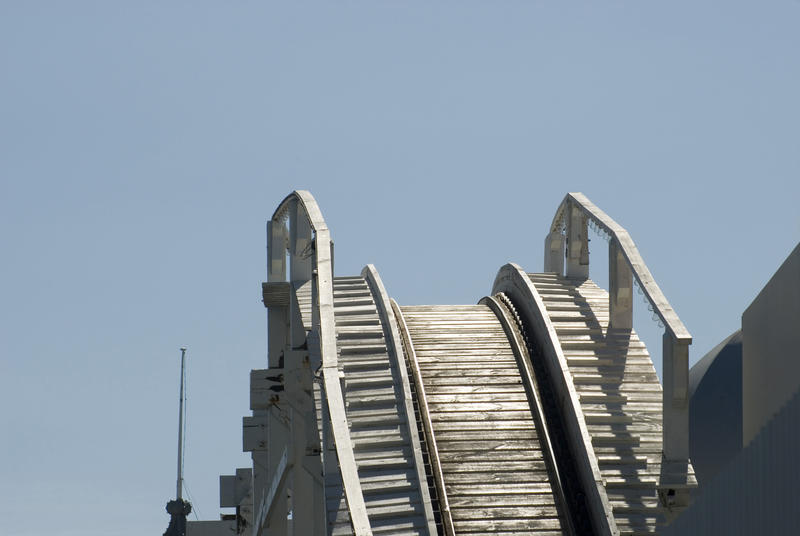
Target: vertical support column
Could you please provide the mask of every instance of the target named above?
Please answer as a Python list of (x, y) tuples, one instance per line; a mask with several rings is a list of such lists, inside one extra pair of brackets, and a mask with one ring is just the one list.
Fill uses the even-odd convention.
[(660, 480), (658, 487), (659, 500), (664, 507), (667, 521), (671, 522), (690, 502), (690, 490), (697, 486), (693, 476), (689, 474), (689, 416), (688, 371), (688, 347), (689, 343), (677, 340), (671, 332), (667, 331), (663, 337), (663, 369), (664, 379), (663, 402), (663, 453)]
[(668, 330), (663, 337), (663, 369), (664, 379), (663, 402), (663, 446), (664, 458), (668, 461), (682, 462), (689, 459), (689, 420), (688, 369), (688, 344), (676, 340)]
[[(311, 285), (312, 298), (311, 309), (312, 315), (316, 317), (319, 292), (317, 279), (313, 271), (316, 258), (316, 250), (311, 225), (307, 215), (298, 201), (294, 200), (289, 208), (290, 226), (290, 277), (293, 289), (290, 301), (290, 317), (289, 346), (286, 351), (285, 365), (287, 372), (286, 396), (291, 405), (289, 426), (291, 471), (288, 484), (291, 496), (292, 521), (288, 528), (290, 533), (296, 535), (315, 535), (324, 533), (323, 517), (324, 513), (322, 469), (319, 457), (320, 446), (316, 429), (316, 415), (313, 402), (313, 373), (311, 369), (306, 330), (313, 326), (303, 326), (302, 313), (295, 292), (301, 285)], [(312, 325), (320, 321), (312, 318)]]
[[(260, 508), (276, 473), (282, 453), (286, 445), (286, 429), (285, 418), (278, 404), (267, 408), (253, 408), (253, 415), (267, 420), (267, 449), (252, 450), (253, 480), (253, 496), (254, 508)], [(268, 368), (277, 369), (283, 366), (283, 355), (288, 343), (289, 311), (288, 305), (269, 305), (268, 310)], [(286, 281), (287, 228), (282, 221), (268, 221), (267, 226), (268, 283), (281, 283)], [(269, 518), (269, 534), (286, 534), (286, 514), (288, 508), (285, 490), (281, 490), (272, 509), (273, 515)], [(262, 513), (255, 510), (254, 514), (258, 516)]]
[(312, 230), (308, 219), (304, 210), (295, 199), (290, 206), (290, 227), (291, 279), (292, 283), (309, 281), (311, 279), (312, 263)]
[(565, 256), (564, 249), (565, 245), (564, 240), (564, 235), (559, 231), (553, 231), (547, 235), (545, 241), (544, 272), (555, 272), (562, 276), (564, 272), (564, 262)]
[(567, 210), (567, 263), (566, 276), (570, 278), (585, 279), (589, 277), (588, 222), (582, 211), (571, 202)]
[[(312, 231), (310, 224), (304, 210), (297, 200), (293, 200), (289, 206), (290, 222), (290, 238), (289, 242), (290, 260), (290, 280), (295, 291), (304, 284), (310, 282), (312, 275), (313, 252)], [(305, 344), (306, 332), (302, 322), (302, 316), (297, 299), (292, 295), (289, 314), (290, 322), (290, 344), (293, 349)]]
[(287, 246), (286, 227), (282, 222), (277, 222), (270, 220), (267, 224), (268, 271), (268, 281), (286, 281), (286, 250)]
[(286, 372), (286, 391), (290, 415), (290, 448), (289, 452), (291, 469), (288, 485), (291, 490), (291, 509), (293, 514), (289, 533), (298, 536), (313, 536), (323, 534), (322, 514), (324, 510), (322, 495), (323, 490), (322, 471), (319, 456), (319, 445), (313, 401), (313, 386), (308, 354), (304, 351), (290, 351), (288, 362), (294, 363), (298, 366)]
[(609, 320), (609, 328), (622, 329), (632, 329), (632, 296), (633, 286), (632, 271), (624, 256), (617, 240), (613, 238), (609, 243)]
[[(268, 282), (286, 282), (286, 254), (287, 244), (286, 227), (280, 222), (269, 221), (267, 225), (268, 273)], [(288, 320), (288, 307), (271, 306), (268, 310), (268, 367), (275, 368), (281, 366), (279, 361), (287, 342)]]

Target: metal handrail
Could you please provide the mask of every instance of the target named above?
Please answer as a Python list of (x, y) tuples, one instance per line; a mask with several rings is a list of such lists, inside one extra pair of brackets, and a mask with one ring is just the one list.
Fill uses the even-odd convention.
[(691, 344), (692, 337), (672, 307), (655, 281), (644, 261), (635, 244), (626, 230), (603, 211), (595, 205), (583, 194), (579, 192), (567, 194), (557, 210), (550, 228), (550, 232), (560, 232), (570, 204), (580, 210), (599, 227), (609, 234), (612, 240), (616, 241), (641, 290), (666, 328), (671, 334), (675, 340), (685, 344)]
[(361, 487), (346, 415), (343, 395), (339, 375), (334, 312), (332, 244), (329, 231), (316, 201), (310, 192), (303, 190), (296, 190), (290, 194), (279, 204), (272, 217), (272, 221), (278, 223), (285, 221), (292, 201), (296, 200), (303, 209), (314, 235), (314, 251), (312, 273), (315, 300), (311, 307), (318, 309), (312, 315), (312, 330), (318, 333), (325, 393), (337, 455), (349, 512), (355, 535), (367, 536), (372, 534)]
[[(689, 347), (692, 342), (692, 337), (658, 286), (628, 232), (581, 193), (568, 193), (559, 206), (553, 219), (546, 241), (546, 270), (558, 272), (563, 269), (564, 230), (567, 238), (567, 277), (588, 277), (589, 254), (587, 230), (589, 220), (609, 236), (609, 328), (631, 329), (633, 315), (632, 292), (635, 281), (665, 329), (662, 354), (663, 376), (662, 420), (663, 424), (663, 457), (669, 464), (662, 464), (661, 484), (668, 493), (676, 493), (674, 482), (686, 478), (689, 473), (689, 395), (688, 390), (689, 364)], [(687, 496), (683, 489), (683, 499)]]

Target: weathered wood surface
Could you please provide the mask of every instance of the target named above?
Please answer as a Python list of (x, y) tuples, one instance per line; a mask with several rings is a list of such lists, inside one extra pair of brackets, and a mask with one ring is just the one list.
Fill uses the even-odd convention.
[(666, 521), (659, 503), (656, 489), (661, 467), (662, 389), (646, 349), (634, 331), (608, 331), (608, 295), (590, 280), (581, 281), (567, 279), (555, 274), (528, 274), (540, 295), (558, 335), (581, 405), (620, 533), (628, 535), (654, 533)]
[(517, 363), (502, 326), (492, 311), (486, 305), (470, 306), (414, 306), (401, 308), (417, 356), (439, 454), (448, 499), (456, 533), (562, 535), (565, 531), (563, 513), (555, 498)]
[(544, 385), (549, 386), (550, 394), (546, 399), (552, 403), (553, 422), (558, 422), (558, 428), (553, 427), (554, 432), (562, 433), (563, 444), (573, 464), (574, 475), (572, 480), (582, 492), (585, 515), (590, 519), (592, 534), (619, 535), (611, 505), (606, 492), (595, 451), (581, 408), (580, 396), (574, 386), (565, 355), (560, 346), (555, 328), (549, 318), (541, 297), (525, 272), (517, 265), (510, 263), (500, 267), (491, 292), (504, 294), (513, 304), (534, 346), (534, 367), (539, 369), (541, 378), (546, 378)]
[(432, 536), (438, 533), (437, 522), (437, 514), (431, 491), (428, 486), (428, 478), (425, 465), (424, 446), (421, 436), (422, 431), (413, 417), (416, 413), (409, 375), (408, 362), (405, 353), (400, 323), (396, 317), (395, 310), (396, 305), (391, 301), (380, 276), (375, 266), (370, 264), (363, 269), (361, 274), (365, 279), (371, 291), (384, 330), (384, 334), (387, 340), (387, 351), (392, 362), (393, 372), (397, 373), (397, 388), (402, 395), (401, 410), (405, 413), (407, 421), (407, 429), (415, 467), (418, 484), (418, 490), (422, 504), (428, 532)]
[[(339, 368), (342, 372), (346, 412), (355, 459), (372, 534), (430, 534), (431, 524), (427, 518), (422, 490), (427, 493), (427, 482), (420, 482), (414, 445), (411, 439), (411, 425), (416, 432), (416, 423), (408, 419), (402, 379), (395, 360), (391, 358), (372, 294), (363, 276), (334, 278), (333, 291)], [(350, 534), (350, 521), (340, 482), (326, 482), (327, 511), (330, 534)]]

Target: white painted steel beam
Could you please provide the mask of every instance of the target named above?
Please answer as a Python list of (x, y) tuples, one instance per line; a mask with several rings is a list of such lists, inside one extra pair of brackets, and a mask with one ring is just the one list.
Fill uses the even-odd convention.
[(555, 272), (559, 274), (564, 274), (565, 244), (564, 235), (559, 230), (550, 232), (545, 239), (544, 272)]
[[(270, 334), (270, 366), (279, 366), (273, 359), (276, 354), (284, 356), (286, 368), (304, 367), (304, 374), (311, 380), (311, 362), (320, 363), (324, 397), (323, 445), (317, 448), (315, 454), (318, 458), (320, 448), (328, 454), (329, 431), (334, 444), (354, 534), (361, 536), (372, 535), (357, 470), (345, 410), (344, 399), (339, 376), (333, 301), (333, 246), (328, 229), (316, 202), (309, 192), (300, 190), (292, 193), (281, 202), (273, 215), (268, 238), (271, 244), (280, 240), (279, 228), (289, 220), (289, 278), (295, 291), (307, 282), (311, 282), (311, 326), (303, 326), (301, 305), (293, 291), (288, 313), (288, 341), (278, 350), (278, 343), (272, 343), (272, 328)], [(294, 504), (322, 503), (320, 507), (314, 506), (310, 518), (322, 520), (314, 523), (312, 530), (305, 519), (292, 523), (294, 534), (315, 534), (324, 529), (324, 490), (320, 479), (309, 478), (308, 471), (300, 471), (297, 463), (292, 479)], [(296, 408), (289, 416), (289, 434), (293, 440), (293, 460), (297, 461), (305, 456), (309, 446), (309, 413)], [(270, 275), (280, 280), (281, 265), (277, 258), (280, 254), (270, 251)], [(308, 348), (307, 361), (303, 363), (292, 362), (297, 359), (290, 349)], [(289, 398), (308, 396), (311, 390), (304, 386), (295, 393), (289, 388)], [(313, 344), (308, 344), (307, 331), (310, 327)], [(330, 456), (326, 456), (325, 468), (330, 468)], [(273, 463), (271, 475), (277, 467)], [(286, 266), (281, 274), (286, 277)]]
[(633, 287), (632, 272), (624, 257), (616, 239), (609, 242), (609, 300), (610, 328), (628, 330), (632, 329), (633, 307)]
[[(286, 267), (287, 235), (285, 223), (281, 221), (268, 221), (267, 226), (268, 272), (268, 283), (279, 284), (286, 284)], [(288, 323), (288, 299), (287, 305), (268, 307), (268, 366), (273, 367), (279, 366), (279, 359), (287, 343)]]
[(570, 203), (567, 208), (566, 243), (566, 276), (571, 278), (584, 279), (589, 278), (588, 226), (586, 217), (579, 208)]

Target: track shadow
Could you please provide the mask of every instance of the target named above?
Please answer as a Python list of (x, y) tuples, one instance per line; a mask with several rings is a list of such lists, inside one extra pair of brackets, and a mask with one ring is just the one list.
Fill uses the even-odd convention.
[[(654, 419), (643, 412), (628, 409), (628, 394), (623, 387), (626, 377), (630, 350), (644, 347), (632, 329), (609, 328), (607, 320), (599, 318), (590, 305), (587, 291), (597, 292), (596, 288), (580, 285), (571, 293), (574, 303), (580, 307), (580, 314), (590, 330), (589, 336), (596, 348), (594, 355), (603, 362), (596, 366), (597, 373), (602, 377), (598, 379), (599, 392), (611, 401), (604, 404), (606, 412), (614, 416), (602, 427), (608, 434), (596, 435), (591, 433), (591, 425), (587, 422), (594, 447), (604, 474), (615, 475), (615, 479), (608, 479), (607, 490), (610, 496), (623, 496), (627, 505), (625, 509), (628, 514), (651, 512), (647, 517), (653, 516), (652, 501), (658, 498), (652, 479), (652, 472), (647, 470), (649, 461), (636, 452), (641, 445), (641, 430), (650, 426), (661, 427), (660, 418)], [(628, 525), (635, 530), (652, 530), (652, 522), (643, 515), (628, 515), (626, 520)]]

